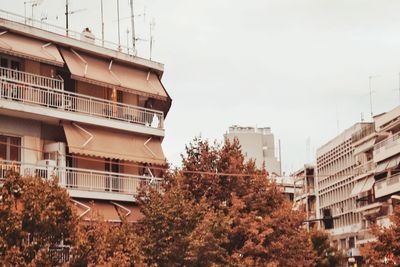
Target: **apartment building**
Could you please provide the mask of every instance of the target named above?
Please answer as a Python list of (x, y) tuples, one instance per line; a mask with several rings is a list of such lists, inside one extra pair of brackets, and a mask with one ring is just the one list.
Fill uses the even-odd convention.
[(161, 82), (164, 69), (163, 64), (137, 57), (132, 49), (98, 39), (87, 28), (81, 33), (68, 30), (40, 21), (35, 21), (0, 9), (0, 179), (11, 167), (24, 174), (36, 175), (46, 178), (57, 176), (61, 186), (67, 189), (82, 220), (89, 219), (90, 211), (96, 211), (108, 221), (117, 223), (123, 215), (130, 221), (136, 221), (140, 215), (135, 204), (135, 197), (141, 184), (150, 184), (157, 189), (161, 180), (160, 176), (166, 162), (161, 145), (164, 135), (164, 121), (171, 104), (171, 99)]
[(324, 212), (328, 211), (334, 216), (334, 228), (329, 230), (332, 236), (332, 242), (345, 252), (356, 247), (356, 240), (358, 232), (362, 229), (361, 220), (361, 215), (357, 210), (357, 197), (352, 192), (356, 182), (355, 170), (356, 164), (354, 153), (353, 141), (352, 136), (370, 125), (366, 123), (357, 123), (344, 131), (326, 144), (317, 149), (316, 181), (317, 191), (317, 216), (320, 220), (323, 216)]
[(243, 127), (236, 125), (229, 127), (229, 131), (223, 136), (233, 142), (234, 138), (238, 139), (241, 145), (242, 150), (246, 160), (252, 159), (255, 160), (257, 168), (261, 168), (265, 164), (266, 169), (271, 175), (274, 174), (278, 176), (281, 175), (281, 167), (280, 163), (277, 158), (275, 151), (278, 151), (275, 143), (274, 136), (269, 127), (260, 128), (254, 127)]
[(309, 164), (305, 164), (304, 167), (297, 171), (291, 175), (294, 180), (294, 209), (298, 210), (302, 210), (306, 215), (307, 224), (306, 222), (307, 231), (308, 230), (318, 227), (316, 221), (311, 221), (316, 219), (316, 203), (315, 180), (315, 166)]

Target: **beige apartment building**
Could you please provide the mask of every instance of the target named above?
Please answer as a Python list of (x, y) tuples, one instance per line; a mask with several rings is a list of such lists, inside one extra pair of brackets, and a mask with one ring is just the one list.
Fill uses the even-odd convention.
[(167, 165), (161, 145), (164, 135), (164, 121), (171, 104), (171, 100), (161, 81), (164, 70), (163, 64), (137, 57), (133, 53), (132, 49), (98, 39), (86, 29), (81, 33), (69, 30), (67, 35), (65, 29), (39, 21), (34, 21), (12, 13), (0, 10), (0, 178), (3, 178), (8, 169), (13, 168), (24, 174), (38, 175), (44, 178), (58, 176), (60, 185), (67, 189), (82, 219), (88, 219), (91, 210), (97, 210), (108, 222), (120, 221), (120, 216), (126, 216), (129, 221), (135, 221), (140, 215), (135, 204), (135, 197), (141, 184), (150, 184), (157, 188), (161, 180), (160, 174)]
[(370, 226), (374, 223), (386, 227), (390, 225), (389, 217), (393, 212), (394, 206), (398, 204), (400, 200), (400, 172), (399, 168), (400, 160), (400, 106), (390, 111), (376, 116), (375, 115), (374, 120), (365, 130), (354, 137), (354, 145), (357, 152), (356, 156), (357, 164), (357, 183), (351, 193), (357, 197), (357, 211), (361, 213), (362, 217), (362, 229), (358, 235), (357, 245), (361, 246), (367, 242), (376, 239), (370, 232)]
[(358, 123), (351, 127), (317, 150), (317, 202), (318, 210), (317, 215), (322, 218), (324, 209), (330, 209), (334, 218), (334, 227), (331, 231), (333, 241), (345, 252), (351, 252), (353, 256), (359, 256), (359, 248), (375, 238), (370, 231), (371, 224), (376, 224), (386, 227), (390, 225), (390, 216), (393, 212), (394, 206), (400, 202), (400, 137), (400, 106), (392, 110), (374, 117), (374, 121), (370, 123)]
[(305, 164), (304, 167), (297, 171), (291, 175), (294, 180), (294, 203), (293, 205), (295, 210), (301, 210), (305, 213), (306, 217), (306, 224), (307, 230), (313, 229), (317, 227), (317, 222), (315, 221), (316, 217), (316, 204), (315, 177), (315, 166), (309, 164)]
[(252, 159), (255, 160), (257, 168), (261, 168), (265, 164), (266, 169), (270, 175), (281, 176), (281, 166), (275, 152), (278, 151), (275, 142), (274, 136), (269, 127), (258, 128), (256, 127), (244, 127), (235, 125), (230, 127), (229, 126), (229, 131), (223, 136), (233, 142), (234, 138), (238, 139), (241, 145), (242, 151), (244, 155), (246, 160)]

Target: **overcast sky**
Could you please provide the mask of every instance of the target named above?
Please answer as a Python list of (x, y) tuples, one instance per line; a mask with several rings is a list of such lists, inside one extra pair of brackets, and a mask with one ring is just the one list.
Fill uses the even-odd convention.
[[(173, 104), (166, 121), (166, 135), (163, 145), (168, 160), (174, 164), (178, 164), (185, 145), (194, 137), (200, 134), (205, 138), (222, 140), (223, 133), (232, 125), (271, 127), (276, 139), (281, 139), (283, 168), (288, 173), (315, 159), (315, 149), (327, 142), (338, 133), (360, 120), (363, 112), (365, 120), (370, 120), (369, 88), (368, 77), (372, 74), (373, 102), (373, 114), (390, 110), (399, 104), (400, 40), (400, 0), (241, 0), (135, 0), (135, 10), (138, 15), (146, 9), (146, 17), (137, 17), (136, 30), (140, 38), (149, 40), (149, 22), (155, 18), (153, 59), (165, 64), (165, 72), (162, 80), (173, 100)], [(70, 0), (70, 11), (86, 9), (70, 16), (70, 28), (79, 31), (88, 26), (97, 36), (101, 37), (100, 0)], [(47, 17), (47, 22), (61, 26), (65, 25), (65, 0), (45, 0), (34, 11), (35, 18)], [(105, 34), (107, 39), (117, 42), (116, 0), (104, 0), (105, 10)], [(129, 0), (120, 0), (121, 42), (127, 44), (126, 31), (129, 26)], [(1, 8), (24, 15), (24, 0), (0, 0)], [(139, 56), (148, 57), (149, 42), (141, 41), (139, 45)], [(311, 139), (310, 153), (307, 153), (307, 139)], [(31, 7), (27, 3), (27, 13), (31, 15)]]

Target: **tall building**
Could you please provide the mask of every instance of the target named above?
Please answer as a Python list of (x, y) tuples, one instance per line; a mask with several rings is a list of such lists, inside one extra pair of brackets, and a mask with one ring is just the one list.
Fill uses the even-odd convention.
[(356, 183), (354, 169), (356, 165), (354, 154), (354, 150), (352, 136), (364, 128), (369, 124), (357, 123), (344, 131), (326, 144), (317, 149), (317, 153), (316, 157), (317, 161), (316, 169), (317, 177), (316, 181), (317, 189), (317, 215), (320, 220), (323, 216), (324, 212), (328, 211), (334, 216), (334, 228), (330, 230), (332, 237), (332, 242), (345, 252), (356, 247), (356, 235), (361, 229), (361, 214), (357, 212), (356, 197), (351, 193)]
[(305, 213), (306, 217), (306, 224), (307, 230), (313, 229), (317, 227), (317, 224), (315, 220), (316, 218), (316, 203), (315, 180), (315, 166), (307, 164), (303, 165), (305, 166), (291, 175), (294, 180), (294, 209), (301, 210)]
[(40, 21), (36, 21), (5, 11), (0, 12), (0, 178), (3, 178), (7, 170), (13, 168), (24, 174), (36, 175), (46, 178), (57, 176), (62, 187), (66, 188), (82, 220), (88, 219), (90, 211), (98, 211), (105, 220), (112, 222), (120, 221), (122, 215), (135, 222), (140, 214), (135, 204), (135, 197), (141, 184), (150, 184), (157, 188), (161, 180), (160, 175), (166, 163), (161, 145), (164, 135), (164, 121), (172, 101), (160, 80), (164, 71), (163, 64), (141, 58), (135, 56), (133, 50), (126, 47), (96, 38), (87, 28), (81, 33), (63, 29)]
[(274, 135), (272, 133), (269, 127), (260, 128), (235, 126), (230, 126), (228, 132), (224, 136), (232, 141), (236, 138), (238, 139), (241, 145), (242, 149), (244, 155), (247, 160), (251, 159), (255, 160), (258, 168), (262, 167), (264, 163), (267, 171), (271, 174), (281, 175), (281, 168), (280, 163), (275, 155), (275, 151), (279, 151), (275, 145)]

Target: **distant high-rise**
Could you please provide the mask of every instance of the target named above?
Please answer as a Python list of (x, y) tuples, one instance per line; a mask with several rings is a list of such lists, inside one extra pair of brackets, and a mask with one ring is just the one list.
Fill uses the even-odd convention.
[(254, 159), (256, 162), (257, 167), (261, 168), (264, 162), (267, 171), (271, 174), (281, 175), (281, 168), (280, 163), (275, 155), (275, 145), (274, 136), (271, 131), (271, 128), (267, 127), (260, 128), (248, 127), (243, 127), (236, 125), (229, 127), (229, 132), (224, 135), (225, 137), (232, 141), (235, 137), (238, 139), (241, 145), (243, 154), (247, 160)]

